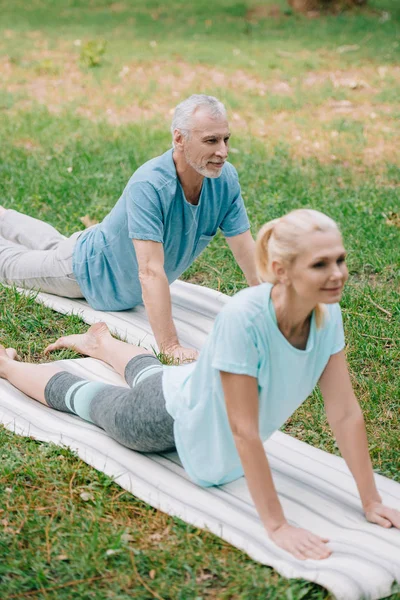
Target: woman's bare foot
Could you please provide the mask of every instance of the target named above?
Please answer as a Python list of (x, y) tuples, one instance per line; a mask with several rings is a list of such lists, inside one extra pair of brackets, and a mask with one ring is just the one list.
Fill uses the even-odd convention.
[(6, 375), (6, 370), (7, 364), (11, 361), (17, 360), (18, 356), (16, 350), (12, 348), (6, 348), (0, 344), (0, 377), (5, 379)]
[(55, 350), (66, 348), (72, 349), (81, 354), (95, 358), (102, 358), (101, 350), (107, 340), (111, 340), (112, 338), (107, 326), (104, 322), (99, 322), (91, 326), (85, 334), (75, 334), (61, 337), (53, 343), (47, 346), (43, 353), (47, 354)]

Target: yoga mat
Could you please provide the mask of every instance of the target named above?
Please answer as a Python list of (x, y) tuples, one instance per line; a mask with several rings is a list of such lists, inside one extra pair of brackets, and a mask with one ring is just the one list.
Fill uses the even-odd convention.
[[(16, 433), (70, 447), (87, 463), (111, 476), (117, 484), (154, 507), (199, 527), (206, 528), (246, 553), (256, 561), (271, 566), (286, 578), (302, 578), (319, 584), (330, 590), (338, 600), (374, 600), (389, 596), (394, 582), (400, 583), (400, 530), (386, 530), (365, 521), (355, 485), (343, 460), (306, 444), (280, 432), (275, 433), (264, 445), (270, 462), (276, 487), (286, 515), (290, 523), (309, 529), (319, 535), (329, 538), (333, 554), (324, 561), (299, 561), (273, 544), (265, 533), (250, 497), (244, 477), (225, 486), (203, 489), (192, 483), (181, 466), (176, 453), (142, 455), (125, 448), (109, 438), (102, 430), (71, 415), (53, 411), (29, 398), (4, 381), (0, 381), (0, 422)], [(182, 344), (200, 348), (219, 310), (227, 300), (226, 296), (205, 288), (177, 281), (171, 286), (174, 318)], [(142, 307), (121, 313), (104, 313), (92, 310), (84, 301), (74, 301), (40, 293), (36, 299), (61, 313), (77, 313), (87, 322), (106, 321), (111, 329), (129, 341), (149, 348), (156, 345)], [(87, 378), (122, 385), (126, 385), (111, 368), (100, 361), (87, 358), (59, 362), (65, 369)], [(376, 474), (378, 487), (385, 503), (400, 510), (400, 484)]]

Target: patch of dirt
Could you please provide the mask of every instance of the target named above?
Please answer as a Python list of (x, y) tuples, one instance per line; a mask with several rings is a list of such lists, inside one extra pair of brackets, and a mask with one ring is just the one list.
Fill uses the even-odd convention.
[(347, 88), (353, 90), (358, 90), (367, 89), (371, 94), (380, 91), (381, 85), (387, 79), (400, 83), (400, 67), (391, 65), (381, 65), (377, 67), (364, 67), (357, 69), (346, 70), (318, 71), (313, 71), (306, 73), (301, 82), (305, 88), (310, 88), (323, 85), (331, 82), (334, 88)]
[(32, 151), (39, 150), (41, 149), (41, 145), (36, 141), (30, 138), (22, 138), (14, 141), (13, 144), (15, 147), (24, 148), (25, 150)]
[(381, 115), (388, 119), (393, 111), (393, 107), (391, 105), (383, 104), (373, 104), (369, 102), (360, 103), (356, 103), (346, 100), (337, 101), (333, 100), (330, 100), (317, 109), (318, 119), (322, 122), (329, 121), (333, 118), (343, 114), (351, 116), (353, 120), (361, 120), (366, 121), (370, 120), (374, 121), (380, 115)]
[(261, 20), (272, 18), (278, 18), (282, 16), (282, 11), (279, 5), (258, 5), (254, 6), (247, 10), (245, 17), (245, 19), (251, 23), (257, 23)]
[(321, 0), (288, 0), (288, 2), (295, 12), (306, 14), (307, 16), (314, 17), (327, 13), (338, 14), (344, 10), (366, 5), (367, 0), (330, 0), (330, 2), (321, 2)]
[(386, 221), (385, 221), (387, 225), (392, 226), (396, 226), (394, 227), (400, 228), (400, 213), (392, 212), (390, 212), (390, 213), (387, 217)]
[[(175, 104), (195, 91), (220, 95), (220, 90), (238, 100), (239, 106), (229, 113), (233, 133), (246, 132), (260, 138), (272, 147), (282, 140), (288, 144), (293, 155), (300, 158), (313, 156), (324, 162), (348, 161), (352, 164), (356, 161), (371, 165), (400, 156), (400, 150), (394, 142), (399, 129), (395, 119), (394, 105), (371, 103), (372, 98), (380, 81), (388, 78), (400, 81), (400, 67), (384, 65), (346, 71), (310, 72), (301, 80), (265, 79), (240, 69), (230, 72), (202, 65), (192, 65), (180, 59), (174, 62), (160, 61), (145, 64), (133, 61), (120, 66), (117, 73), (99, 85), (91, 73), (79, 69), (77, 52), (70, 49), (47, 50), (41, 39), (36, 39), (35, 48), (26, 59), (16, 64), (5, 56), (1, 68), (7, 91), (16, 95), (14, 106), (9, 112), (21, 109), (29, 110), (35, 102), (45, 105), (52, 112), (57, 113), (67, 108), (75, 110), (76, 114), (92, 120), (104, 119), (116, 126), (132, 122), (158, 120), (168, 126)], [(272, 95), (285, 97), (294, 95), (299, 84), (306, 90), (328, 82), (336, 86), (359, 90), (352, 100), (329, 100), (311, 110), (308, 105), (296, 110), (273, 110), (268, 108), (268, 97)], [(349, 122), (349, 128), (346, 132), (336, 130), (334, 123), (341, 118)], [(352, 135), (352, 121), (357, 123)], [(29, 140), (19, 142), (29, 145)]]
[(43, 40), (37, 40), (36, 49), (30, 53), (29, 58), (22, 60), (17, 64), (12, 63), (9, 57), (5, 57), (2, 66), (3, 80), (6, 86), (7, 91), (13, 94), (28, 96), (29, 100), (24, 99), (16, 103), (17, 108), (27, 109), (35, 102), (46, 105), (49, 110), (56, 113), (60, 112), (68, 102), (72, 102), (80, 97), (84, 97), (87, 92), (88, 83), (87, 76), (82, 73), (78, 66), (76, 57), (70, 53), (37, 48), (43, 44)]
[[(173, 63), (154, 62), (149, 64), (131, 63), (122, 67), (119, 73), (119, 83), (107, 87), (107, 93), (89, 92), (93, 85), (92, 75), (80, 71), (77, 55), (65, 52), (36, 49), (27, 60), (18, 65), (13, 64), (6, 58), (3, 65), (7, 90), (11, 93), (23, 92), (33, 101), (46, 105), (51, 112), (59, 112), (69, 103), (78, 103), (77, 113), (90, 118), (105, 118), (114, 124), (121, 124), (140, 119), (151, 119), (158, 115), (168, 118), (171, 113), (171, 97), (178, 101), (196, 90), (205, 91), (214, 88), (221, 88), (245, 94), (250, 93), (257, 96), (264, 96), (269, 93), (277, 95), (292, 95), (292, 89), (287, 82), (278, 80), (272, 81), (263, 80), (242, 70), (231, 73), (201, 65), (195, 67), (182, 61)], [(23, 105), (26, 109), (30, 101), (24, 101)], [(242, 119), (234, 116), (237, 121)], [(42, 73), (47, 69), (49, 73)]]
[(122, 2), (116, 2), (109, 5), (107, 9), (114, 13), (118, 13), (127, 12), (129, 11), (129, 7), (125, 4)]

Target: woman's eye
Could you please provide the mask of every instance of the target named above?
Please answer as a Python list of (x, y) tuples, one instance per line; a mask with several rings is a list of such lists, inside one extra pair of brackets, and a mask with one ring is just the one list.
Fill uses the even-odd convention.
[(323, 262), (319, 262), (315, 264), (314, 263), (313, 268), (321, 268), (325, 266), (325, 263)]
[(340, 257), (337, 261), (338, 264), (344, 263), (346, 259), (345, 257)]

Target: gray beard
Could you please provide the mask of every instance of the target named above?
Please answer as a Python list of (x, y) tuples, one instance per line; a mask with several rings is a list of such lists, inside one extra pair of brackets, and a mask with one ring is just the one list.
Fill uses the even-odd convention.
[(186, 162), (198, 173), (203, 176), (209, 178), (217, 178), (221, 175), (222, 169), (223, 167), (216, 172), (216, 171), (200, 166), (192, 161), (189, 157), (185, 150), (184, 154)]

